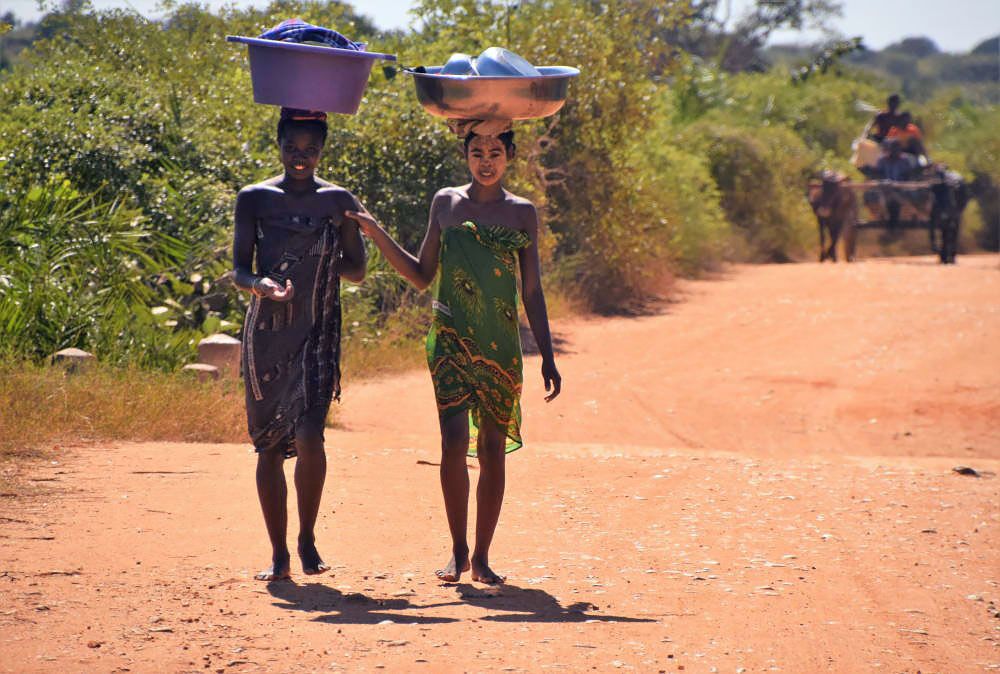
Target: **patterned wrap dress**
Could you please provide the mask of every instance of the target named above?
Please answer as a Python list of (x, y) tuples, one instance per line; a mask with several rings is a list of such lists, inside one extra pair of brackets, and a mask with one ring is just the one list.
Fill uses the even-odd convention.
[(242, 369), (245, 382), (248, 429), (256, 451), (282, 451), (286, 457), (295, 456), (295, 430), (307, 423), (309, 431), (321, 433), (331, 401), (340, 395), (340, 345), (341, 313), (337, 264), (341, 253), (338, 223), (331, 217), (319, 219), (294, 214), (259, 218), (256, 228), (256, 271), (283, 285), (290, 278), (295, 291), (291, 301), (281, 302), (252, 296), (243, 329)]
[(427, 342), (427, 355), (440, 418), (445, 419), (462, 412), (470, 417), (470, 456), (475, 456), (477, 432), (485, 417), (507, 431), (506, 451), (511, 452), (523, 446), (520, 431), (520, 398), (522, 387), (522, 357), (517, 309), (516, 252), (530, 243), (530, 237), (525, 232), (501, 226), (482, 226), (467, 221), (461, 225), (445, 228), (441, 233), (440, 270), (433, 305), (433, 319)]

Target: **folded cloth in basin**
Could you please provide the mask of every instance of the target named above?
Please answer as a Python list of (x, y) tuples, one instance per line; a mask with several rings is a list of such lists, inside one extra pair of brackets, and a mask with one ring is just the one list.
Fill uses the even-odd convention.
[(502, 133), (512, 130), (512, 120), (506, 119), (499, 120), (493, 119), (486, 120), (449, 118), (447, 121), (449, 128), (452, 132), (461, 138), (465, 138), (471, 133), (482, 136), (498, 136)]
[(263, 39), (292, 42), (296, 43), (315, 42), (331, 47), (356, 51), (364, 51), (367, 44), (354, 42), (338, 32), (334, 30), (310, 24), (298, 18), (293, 18), (282, 22), (258, 36)]

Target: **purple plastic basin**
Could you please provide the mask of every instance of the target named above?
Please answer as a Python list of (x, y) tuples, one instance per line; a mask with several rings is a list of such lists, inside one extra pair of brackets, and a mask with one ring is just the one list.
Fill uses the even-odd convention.
[(255, 102), (293, 108), (349, 114), (356, 114), (363, 96), (373, 63), (377, 60), (395, 61), (396, 57), (392, 55), (237, 36), (227, 36), (227, 41), (247, 44)]

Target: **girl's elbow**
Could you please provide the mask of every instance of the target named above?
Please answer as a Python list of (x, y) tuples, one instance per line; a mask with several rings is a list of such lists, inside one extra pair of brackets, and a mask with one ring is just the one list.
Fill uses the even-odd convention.
[(344, 260), (339, 271), (339, 275), (343, 278), (355, 283), (360, 283), (364, 279), (366, 272), (366, 264), (357, 262)]
[(364, 280), (365, 274), (365, 269), (358, 269), (356, 270), (350, 270), (342, 274), (343, 278), (354, 283), (360, 283)]

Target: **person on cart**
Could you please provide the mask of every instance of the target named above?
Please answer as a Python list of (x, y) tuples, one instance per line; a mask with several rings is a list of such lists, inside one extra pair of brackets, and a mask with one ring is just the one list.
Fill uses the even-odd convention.
[(887, 135), (887, 140), (895, 140), (899, 142), (903, 153), (914, 155), (921, 167), (929, 164), (921, 130), (913, 121), (910, 112), (904, 111), (889, 131)]
[[(912, 154), (903, 152), (901, 143), (896, 139), (887, 139), (883, 144), (886, 153), (878, 162), (875, 168), (875, 172), (878, 178), (892, 182), (903, 182), (911, 180), (918, 169), (918, 165)], [(880, 194), (885, 200), (885, 213), (889, 227), (893, 229), (897, 227), (902, 203), (901, 193), (894, 189), (889, 190), (873, 190), (865, 195), (866, 204), (874, 205), (879, 199)]]
[(892, 93), (887, 100), (887, 109), (879, 112), (865, 127), (861, 135), (852, 145), (853, 155), (850, 162), (869, 179), (876, 179), (880, 178), (877, 162), (885, 155), (885, 150), (882, 144), (899, 121), (901, 116), (898, 110), (900, 103), (900, 96)]
[(887, 98), (887, 109), (879, 112), (872, 121), (869, 127), (869, 137), (880, 143), (884, 141), (888, 136), (892, 128), (900, 122), (901, 115), (898, 111), (901, 100), (899, 94), (894, 93)]
[(907, 181), (911, 179), (918, 167), (917, 163), (913, 155), (903, 151), (902, 143), (897, 139), (888, 139), (883, 144), (885, 151), (884, 156), (879, 159), (876, 168), (877, 176), (884, 180), (895, 181)]

